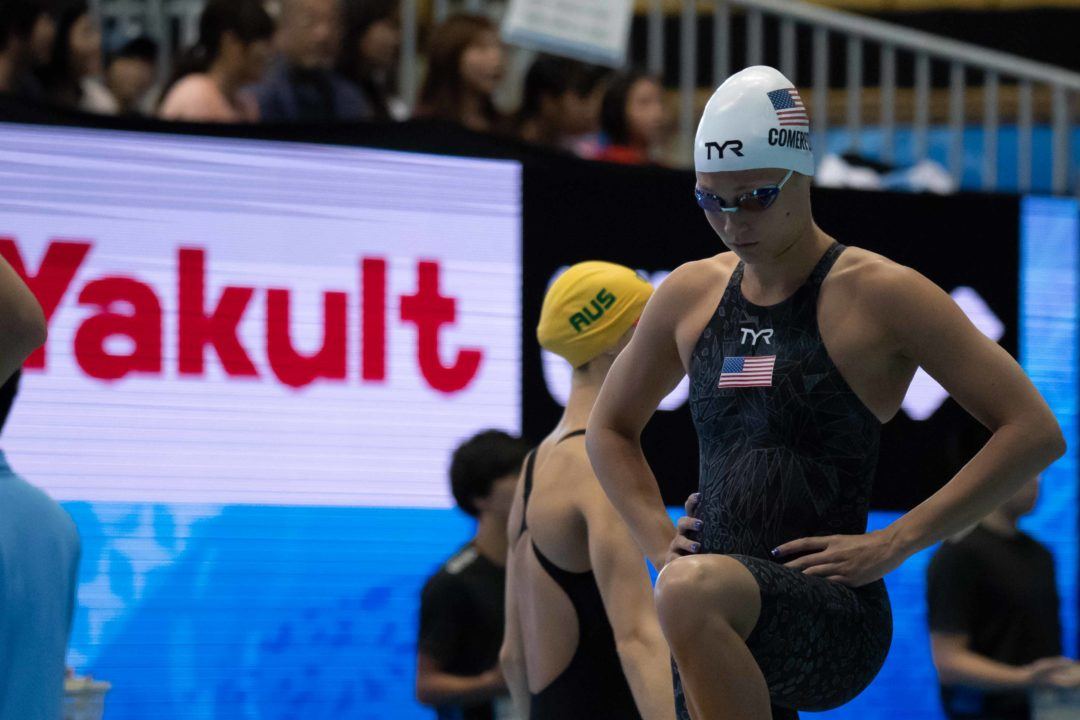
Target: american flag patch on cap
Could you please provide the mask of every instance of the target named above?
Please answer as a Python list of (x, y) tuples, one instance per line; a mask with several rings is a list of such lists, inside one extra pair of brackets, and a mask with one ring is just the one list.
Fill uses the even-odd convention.
[(754, 357), (738, 356), (729, 356), (724, 359), (718, 385), (719, 388), (758, 387), (771, 387), (776, 355)]
[(778, 118), (780, 126), (809, 126), (809, 118), (798, 91), (793, 87), (767, 93)]

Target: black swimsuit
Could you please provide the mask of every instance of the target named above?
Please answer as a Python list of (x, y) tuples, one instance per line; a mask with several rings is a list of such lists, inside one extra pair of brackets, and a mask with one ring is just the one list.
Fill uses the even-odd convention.
[[(592, 571), (577, 573), (562, 569), (546, 558), (530, 538), (530, 545), (544, 571), (556, 582), (570, 600), (577, 616), (579, 631), (578, 646), (567, 668), (543, 690), (531, 695), (530, 716), (531, 720), (641, 720), (616, 651), (614, 636)], [(528, 529), (525, 518), (532, 489), (536, 452), (532, 451), (527, 460), (523, 491), (524, 509), (519, 537)], [(586, 434), (583, 429), (564, 435), (558, 442)]]
[[(863, 690), (877, 674), (887, 654), (892, 634), (891, 611), (883, 580), (855, 589), (789, 569), (770, 558), (770, 549), (805, 536), (865, 533), (871, 488), (878, 456), (880, 422), (851, 390), (828, 355), (818, 330), (817, 309), (821, 284), (845, 247), (834, 243), (817, 264), (806, 282), (787, 300), (769, 307), (755, 306), (742, 296), (743, 263), (738, 264), (716, 311), (693, 350), (690, 372), (691, 413), (699, 437), (701, 498), (697, 514), (703, 521), (702, 552), (731, 555), (744, 564), (759, 583), (762, 604), (759, 620), (746, 642), (766, 678), (776, 717), (797, 717), (792, 709), (823, 710), (842, 705)], [(676, 693), (679, 718), (689, 718), (677, 678)]]

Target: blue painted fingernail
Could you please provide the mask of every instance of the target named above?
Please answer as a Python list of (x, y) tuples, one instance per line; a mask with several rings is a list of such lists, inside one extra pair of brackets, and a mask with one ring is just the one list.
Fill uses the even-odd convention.
[(695, 543), (691, 544), (690, 549), (692, 553), (697, 553), (700, 549), (700, 544), (698, 543)]
[(699, 520), (696, 520), (693, 524), (695, 530), (701, 530), (703, 526), (703, 522)]
[(776, 557), (778, 557), (780, 553), (779, 548), (775, 548), (770, 551), (770, 555), (775, 558)]

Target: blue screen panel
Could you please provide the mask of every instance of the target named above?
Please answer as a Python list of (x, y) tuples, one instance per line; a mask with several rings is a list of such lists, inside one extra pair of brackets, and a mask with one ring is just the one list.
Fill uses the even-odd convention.
[(419, 591), (426, 577), (472, 532), (472, 520), (455, 510), (230, 506), (225, 507), (75, 502), (64, 504), (76, 521), (83, 539), (83, 562), (70, 662), (80, 671), (114, 684), (106, 704), (108, 719), (225, 719), (424, 718), (432, 715), (412, 700)]

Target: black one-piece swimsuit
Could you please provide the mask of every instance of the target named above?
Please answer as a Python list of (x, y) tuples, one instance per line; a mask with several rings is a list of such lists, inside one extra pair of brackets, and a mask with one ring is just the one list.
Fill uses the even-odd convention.
[[(567, 668), (541, 691), (530, 695), (530, 720), (642, 720), (616, 650), (615, 639), (593, 571), (573, 572), (561, 568), (545, 556), (530, 538), (526, 537), (539, 564), (564, 593), (573, 606), (577, 621), (579, 635), (577, 648)], [(527, 517), (528, 503), (533, 489), (536, 450), (527, 457), (524, 479), (522, 523), (515, 543), (528, 531)], [(561, 438), (555, 444), (586, 434), (584, 429), (572, 431)]]
[[(891, 611), (883, 580), (855, 589), (786, 568), (770, 557), (770, 550), (788, 541), (809, 536), (864, 533), (879, 445), (880, 423), (849, 387), (827, 353), (818, 329), (817, 310), (820, 286), (845, 247), (834, 243), (817, 264), (806, 282), (787, 300), (769, 307), (754, 306), (742, 294), (743, 263), (739, 263), (715, 312), (693, 351), (690, 370), (690, 404), (699, 439), (701, 496), (697, 516), (703, 520), (702, 552), (731, 555), (746, 566), (761, 587), (761, 614), (747, 642), (767, 681), (775, 718), (793, 718), (797, 709), (816, 711), (836, 707), (852, 699), (872, 681), (887, 655), (892, 633)], [(679, 719), (690, 719), (677, 675), (676, 697)]]

